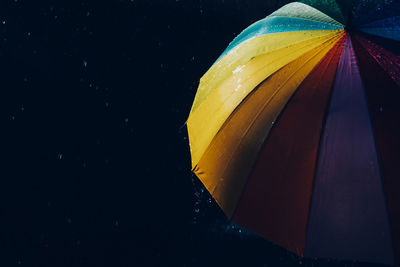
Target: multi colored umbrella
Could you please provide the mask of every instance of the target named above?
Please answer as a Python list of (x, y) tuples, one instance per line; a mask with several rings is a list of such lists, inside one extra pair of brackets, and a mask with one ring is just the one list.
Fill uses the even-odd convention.
[(400, 98), (400, 3), (396, 1), (317, 1), (308, 0), (288, 4), (244, 30), (228, 47), (202, 78), (187, 123), (192, 161), (192, 169), (228, 217), (235, 222), (299, 255), (314, 258), (330, 258), (394, 264), (400, 261), (400, 106), (398, 102)]

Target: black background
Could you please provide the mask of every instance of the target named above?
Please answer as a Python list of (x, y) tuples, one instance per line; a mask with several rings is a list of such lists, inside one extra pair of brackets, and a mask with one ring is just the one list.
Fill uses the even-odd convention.
[(1, 123), (0, 232), (0, 266), (290, 266), (365, 266), (356, 263), (321, 260), (303, 260), (227, 221), (215, 203), (190, 171), (190, 159), (185, 123), (200, 79), (229, 43), (244, 28), (267, 15), (289, 1), (189, 0), (159, 1), (139, 0), (55, 1), (2, 0), (0, 4), (0, 79)]

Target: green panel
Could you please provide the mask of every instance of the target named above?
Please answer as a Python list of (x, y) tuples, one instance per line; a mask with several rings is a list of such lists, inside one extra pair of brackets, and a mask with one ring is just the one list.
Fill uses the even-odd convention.
[(267, 17), (288, 17), (304, 19), (316, 21), (324, 23), (330, 24), (341, 27), (342, 25), (340, 23), (317, 9), (305, 4), (297, 2), (295, 2), (284, 6)]
[(317, 9), (336, 20), (343, 24), (345, 24), (345, 18), (338, 4), (335, 0), (303, 0), (299, 2), (301, 2)]
[(355, 2), (360, 1), (358, 0), (336, 0), (337, 3), (340, 9), (342, 14), (345, 19), (345, 24), (348, 24), (351, 20), (351, 13)]

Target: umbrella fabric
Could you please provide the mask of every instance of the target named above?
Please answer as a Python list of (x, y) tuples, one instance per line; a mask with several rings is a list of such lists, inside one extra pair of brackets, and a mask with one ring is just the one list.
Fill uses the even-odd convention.
[(307, 255), (314, 257), (322, 257), (333, 256), (337, 258), (350, 258), (355, 257), (362, 260), (379, 261), (389, 263), (393, 262), (393, 253), (383, 189), (376, 150), (363, 86), (350, 39), (348, 37), (340, 61), (329, 108), (326, 115), (326, 120), (321, 141), (317, 168), (315, 175), (313, 198), (310, 211), (306, 247)]
[(395, 1), (318, 1), (307, 0), (289, 4), (247, 28), (232, 42), (201, 79), (187, 123), (193, 171), (211, 194), (228, 218), (273, 242), (303, 256), (385, 263), (391, 264), (400, 261), (400, 157), (398, 153), (400, 146), (400, 111), (396, 102), (400, 95), (399, 3)]

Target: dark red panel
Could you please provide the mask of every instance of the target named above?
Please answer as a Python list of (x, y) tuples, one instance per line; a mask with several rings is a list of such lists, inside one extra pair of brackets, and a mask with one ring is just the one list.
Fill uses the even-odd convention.
[(357, 42), (363, 46), (375, 60), (384, 70), (395, 82), (400, 87), (400, 57), (392, 53), (386, 49), (371, 41), (367, 39), (361, 37), (357, 37)]
[(392, 237), (394, 248), (394, 252), (398, 263), (400, 263), (400, 103), (400, 89), (397, 85), (364, 47), (365, 43), (362, 46), (359, 38), (355, 37), (353, 40), (361, 74), (365, 86), (373, 124), (383, 177), (390, 222), (391, 223)]
[(306, 229), (315, 167), (319, 141), (325, 112), (327, 106), (337, 67), (345, 38), (342, 38), (316, 67), (299, 87), (273, 128), (262, 149), (238, 206), (233, 216), (232, 220), (260, 235), (298, 254), (303, 255), (306, 233)]
[(356, 35), (357, 36), (361, 36), (371, 41), (380, 46), (397, 55), (400, 55), (400, 41), (395, 40), (386, 38), (379, 36), (373, 35), (366, 33), (361, 32), (357, 32)]

